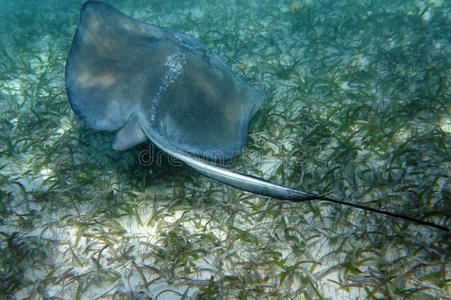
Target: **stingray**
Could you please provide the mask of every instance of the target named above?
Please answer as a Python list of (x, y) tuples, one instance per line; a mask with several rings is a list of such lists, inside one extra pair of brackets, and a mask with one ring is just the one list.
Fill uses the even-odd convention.
[(254, 89), (236, 75), (225, 61), (199, 41), (190, 35), (142, 22), (127, 16), (105, 3), (89, 0), (81, 7), (79, 23), (66, 61), (66, 88), (71, 107), (75, 113), (87, 126), (100, 130), (117, 131), (112, 147), (116, 150), (126, 150), (148, 140), (170, 155), (175, 157), (203, 174), (220, 182), (245, 191), (282, 200), (298, 202), (313, 200), (323, 200), (400, 218), (448, 231), (446, 227), (426, 221), (390, 212), (278, 185), (256, 177), (231, 170), (213, 162), (218, 159), (230, 159), (242, 150), (246, 141), (249, 122), (265, 99), (265, 94)]

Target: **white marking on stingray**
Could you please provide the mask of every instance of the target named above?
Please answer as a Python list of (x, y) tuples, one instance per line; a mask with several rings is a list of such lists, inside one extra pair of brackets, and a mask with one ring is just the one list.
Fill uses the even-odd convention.
[(155, 114), (158, 107), (161, 96), (165, 92), (169, 85), (174, 83), (181, 74), (183, 74), (183, 68), (186, 63), (185, 55), (182, 53), (177, 53), (168, 56), (163, 64), (168, 67), (168, 71), (165, 75), (159, 87), (157, 92), (152, 100), (151, 121), (154, 122), (155, 120)]

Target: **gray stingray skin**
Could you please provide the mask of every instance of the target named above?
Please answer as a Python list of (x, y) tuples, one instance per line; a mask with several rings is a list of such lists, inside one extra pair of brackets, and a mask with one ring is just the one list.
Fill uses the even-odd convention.
[(102, 130), (119, 130), (113, 145), (113, 149), (124, 150), (144, 141), (148, 138), (161, 144), (166, 148), (182, 151), (210, 158), (231, 158), (242, 149), (246, 141), (249, 120), (264, 100), (263, 93), (255, 90), (237, 76), (221, 58), (192, 36), (138, 21), (125, 15), (108, 5), (101, 2), (88, 1), (81, 8), (79, 25), (73, 40), (66, 64), (66, 86), (70, 102), (75, 114), (90, 127)]
[(288, 188), (245, 174), (226, 169), (206, 162), (204, 158), (227, 159), (237, 154), (245, 144), (249, 120), (264, 100), (264, 96), (239, 78), (223, 60), (192, 36), (138, 21), (126, 16), (103, 2), (88, 1), (81, 8), (79, 24), (66, 63), (66, 87), (69, 100), (75, 114), (90, 127), (102, 130), (118, 131), (112, 146), (117, 150), (126, 150), (148, 139), (165, 152), (179, 159), (203, 174), (228, 185), (250, 192), (282, 200), (298, 202), (315, 199), (341, 204), (411, 221), (445, 231), (450, 231), (447, 227), (407, 216), (315, 194)]

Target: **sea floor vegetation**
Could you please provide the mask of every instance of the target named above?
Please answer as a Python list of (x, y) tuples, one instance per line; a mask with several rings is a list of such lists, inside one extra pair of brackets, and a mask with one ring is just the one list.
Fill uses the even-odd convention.
[[(185, 166), (175, 166), (167, 156), (157, 155), (147, 143), (125, 153), (111, 150), (112, 134), (87, 128), (72, 112), (64, 88), (64, 67), (82, 1), (12, 1), (0, 2), (0, 298), (33, 299), (357, 299), (450, 299), (450, 234), (406, 221), (324, 202), (287, 203), (246, 193), (210, 180)], [(303, 0), (228, 1), (122, 1), (107, 1), (125, 13), (146, 22), (192, 34), (225, 59), (241, 77), (268, 95), (268, 100), (253, 120), (245, 151), (230, 163), (233, 168), (280, 184), (431, 221), (451, 228), (451, 7), (448, 1)]]

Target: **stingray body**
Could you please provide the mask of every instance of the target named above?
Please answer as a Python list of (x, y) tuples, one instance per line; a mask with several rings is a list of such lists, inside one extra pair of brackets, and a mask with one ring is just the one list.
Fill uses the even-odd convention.
[(79, 24), (66, 63), (66, 86), (70, 103), (75, 114), (90, 127), (101, 130), (117, 131), (113, 145), (115, 150), (125, 150), (149, 139), (165, 152), (183, 161), (203, 174), (231, 186), (254, 193), (279, 199), (297, 202), (316, 199), (338, 203), (409, 220), (446, 230), (443, 226), (409, 217), (285, 187), (245, 174), (232, 171), (207, 162), (204, 158), (213, 159), (228, 159), (239, 153), (245, 144), (249, 121), (264, 100), (264, 94), (254, 89), (238, 77), (222, 59), (192, 36), (164, 28), (141, 22), (125, 15), (105, 3), (89, 0), (81, 8)]
[(141, 22), (124, 15), (110, 6), (100, 2), (86, 2), (81, 9), (80, 21), (66, 65), (66, 85), (71, 105), (78, 117), (91, 127), (102, 130), (119, 130), (113, 145), (113, 149), (124, 150), (144, 141), (148, 138), (167, 148), (211, 158), (218, 155), (222, 158), (227, 159), (238, 153), (245, 144), (249, 119), (263, 101), (263, 94), (255, 90), (239, 78), (223, 60), (192, 36)]

